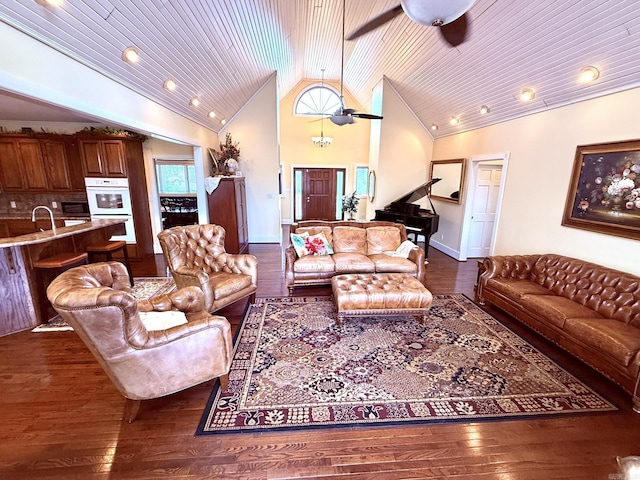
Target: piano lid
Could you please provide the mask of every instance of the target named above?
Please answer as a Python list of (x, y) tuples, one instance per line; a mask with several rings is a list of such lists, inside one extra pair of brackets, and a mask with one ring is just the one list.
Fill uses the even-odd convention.
[(424, 197), (429, 195), (431, 188), (431, 186), (441, 180), (441, 178), (433, 178), (433, 179), (394, 201), (390, 203), (387, 207), (396, 204), (409, 204), (419, 200)]

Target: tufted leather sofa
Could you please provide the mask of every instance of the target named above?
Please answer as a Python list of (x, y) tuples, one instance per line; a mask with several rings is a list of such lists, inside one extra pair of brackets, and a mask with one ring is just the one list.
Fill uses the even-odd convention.
[(395, 250), (407, 237), (405, 226), (397, 223), (381, 221), (360, 222), (356, 221), (331, 221), (309, 220), (291, 224), (290, 232), (300, 234), (306, 232), (313, 235), (323, 232), (334, 251), (334, 255), (298, 257), (294, 248), (291, 244), (285, 249), (285, 282), (290, 292), (297, 286), (320, 285), (330, 284), (332, 276), (350, 273), (407, 273), (415, 277), (424, 284), (426, 273), (424, 249), (418, 248), (411, 251), (408, 258), (392, 257), (382, 252)]
[(211, 313), (248, 296), (251, 303), (254, 299), (257, 288), (257, 260), (255, 256), (247, 254), (234, 254), (226, 253), (224, 245), (226, 232), (223, 226), (209, 224), (205, 225), (178, 226), (159, 232), (158, 237), (167, 264), (178, 288), (196, 286), (201, 288), (205, 297), (205, 308)]
[[(93, 354), (115, 386), (127, 400), (125, 416), (130, 423), (135, 418), (141, 401), (165, 396), (220, 376), (222, 386), (226, 383), (232, 357), (232, 338), (230, 324), (224, 317), (210, 315), (204, 308), (204, 297), (199, 288), (189, 287), (144, 301), (137, 302), (130, 293), (129, 278), (124, 265), (118, 262), (102, 262), (74, 268), (66, 271), (54, 279), (47, 289), (47, 295), (55, 309), (74, 330)], [(166, 324), (153, 330), (142, 318), (141, 312), (150, 312), (151, 320), (162, 321)], [(183, 322), (168, 325), (163, 321), (174, 313), (184, 312)]]
[(495, 305), (536, 330), (566, 350), (598, 370), (617, 383), (633, 395), (634, 411), (640, 413), (640, 277), (569, 257), (551, 254), (537, 255), (494, 256), (485, 258), (481, 264), (476, 296), (479, 303)]

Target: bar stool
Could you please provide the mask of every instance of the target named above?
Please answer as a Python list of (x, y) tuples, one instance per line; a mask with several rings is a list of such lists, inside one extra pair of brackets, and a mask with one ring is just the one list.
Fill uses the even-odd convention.
[(134, 282), (127, 250), (126, 247), (126, 241), (107, 241), (100, 243), (89, 245), (85, 248), (89, 256), (89, 262), (94, 263), (97, 255), (105, 255), (108, 262), (113, 260), (113, 254), (119, 251), (122, 251), (124, 258), (124, 263), (128, 272), (131, 286), (133, 287)]
[(41, 315), (48, 317), (40, 320), (45, 321), (49, 319), (48, 310), (50, 305), (46, 295), (46, 290), (50, 282), (58, 275), (64, 271), (74, 267), (88, 263), (88, 257), (87, 253), (81, 252), (71, 252), (58, 254), (48, 257), (42, 258), (32, 262), (32, 266), (40, 272), (39, 276), (43, 287), (41, 292), (39, 292), (39, 300), (41, 311)]

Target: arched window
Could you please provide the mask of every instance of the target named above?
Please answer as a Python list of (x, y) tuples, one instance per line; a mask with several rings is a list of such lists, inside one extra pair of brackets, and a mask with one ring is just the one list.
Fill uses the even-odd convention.
[(340, 108), (341, 104), (339, 96), (336, 92), (329, 88), (322, 86), (312, 86), (304, 91), (299, 95), (295, 105), (294, 113), (300, 115), (331, 115)]

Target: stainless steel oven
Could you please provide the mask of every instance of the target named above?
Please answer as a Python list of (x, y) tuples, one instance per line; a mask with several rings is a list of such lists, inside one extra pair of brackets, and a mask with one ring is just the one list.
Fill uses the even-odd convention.
[(111, 237), (112, 240), (124, 240), (128, 243), (136, 243), (136, 238), (133, 220), (133, 216), (128, 178), (101, 178), (91, 177), (85, 179), (85, 183), (91, 220), (106, 219), (120, 219), (125, 220), (119, 232)]

